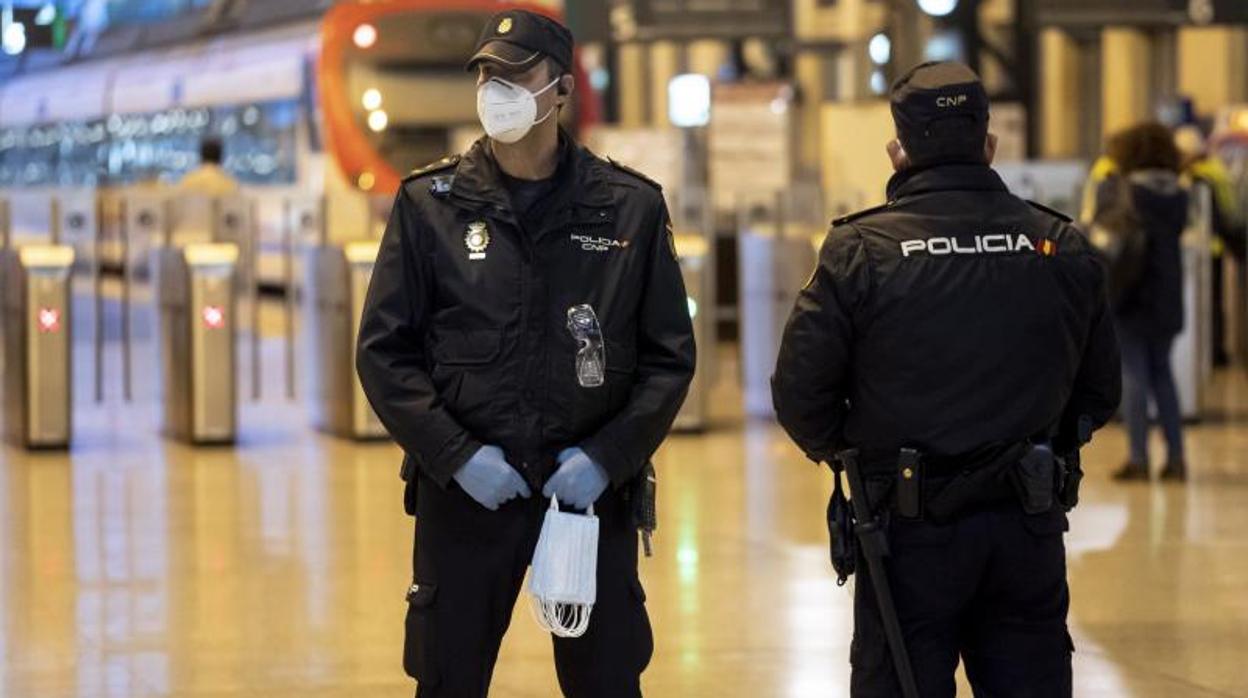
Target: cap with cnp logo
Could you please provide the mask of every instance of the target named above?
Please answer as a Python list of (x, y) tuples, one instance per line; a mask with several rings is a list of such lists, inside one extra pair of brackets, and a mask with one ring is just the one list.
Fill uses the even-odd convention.
[(890, 101), (897, 134), (913, 165), (920, 166), (939, 163), (973, 160), (982, 156), (989, 118), (989, 100), (980, 78), (968, 66), (955, 62), (928, 62), (915, 67), (894, 84), (891, 91)]
[(495, 14), (487, 23), (478, 41), (473, 55), (466, 67), (471, 70), (483, 61), (494, 63), (510, 72), (521, 72), (534, 66), (544, 57), (552, 58), (565, 72), (572, 72), (573, 48), (573, 38), (570, 30), (555, 20), (542, 14), (524, 10), (509, 10)]

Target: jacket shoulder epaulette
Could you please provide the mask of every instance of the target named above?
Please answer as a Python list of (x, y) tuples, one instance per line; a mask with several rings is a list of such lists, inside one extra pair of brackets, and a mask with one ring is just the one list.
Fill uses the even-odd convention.
[(607, 161), (618, 170), (639, 179), (657, 190), (661, 191), (663, 186), (646, 175), (612, 158), (607, 158)]
[(407, 182), (419, 177), (444, 170), (454, 167), (459, 163), (461, 156), (457, 154), (448, 156), (424, 166), (412, 170), (402, 181)]
[(1029, 205), (1036, 209), (1051, 215), (1066, 223), (1070, 223), (1074, 220), (1069, 216), (1061, 212), (1039, 203), (1031, 200), (1025, 200)]
[(886, 203), (851, 213), (835, 219), (831, 222), (833, 227), (840, 226), (854, 221), (866, 216), (889, 208), (894, 203), (890, 201)]

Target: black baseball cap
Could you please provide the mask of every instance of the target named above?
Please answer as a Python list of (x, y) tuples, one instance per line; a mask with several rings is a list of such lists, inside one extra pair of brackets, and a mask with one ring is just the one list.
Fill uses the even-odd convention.
[(484, 60), (495, 63), (510, 71), (519, 72), (529, 69), (546, 57), (553, 59), (566, 73), (572, 72), (574, 38), (569, 29), (548, 16), (527, 10), (508, 10), (496, 14), (487, 22), (478, 41), (472, 57), (465, 68), (471, 70)]
[(943, 162), (978, 161), (982, 156), (989, 120), (989, 99), (979, 76), (967, 66), (957, 62), (925, 62), (912, 69), (894, 83), (890, 95), (890, 104), (898, 138), (913, 165), (920, 166)]

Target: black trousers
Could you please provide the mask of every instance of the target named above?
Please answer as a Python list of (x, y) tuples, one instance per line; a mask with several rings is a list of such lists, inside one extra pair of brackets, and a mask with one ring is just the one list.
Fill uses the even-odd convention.
[[(512, 500), (493, 512), (484, 509), (453, 482), (444, 490), (424, 479), (417, 493), (413, 586), (409, 593), (403, 668), (418, 681), (417, 698), (486, 698), (499, 650), (536, 543), (549, 501), (537, 495), (528, 500)], [(600, 525), (596, 600), (588, 630), (580, 639), (553, 638), (558, 681), (565, 696), (572, 698), (639, 698), (640, 677), (654, 649), (643, 589), (637, 575), (637, 536), (621, 493), (609, 489), (594, 507)]]
[[(970, 514), (945, 526), (893, 517), (889, 527), (891, 555), (885, 564), (919, 690), (923, 698), (952, 698), (955, 694), (954, 675), (960, 656), (975, 695), (980, 698), (1070, 698), (1072, 644), (1065, 624), (1069, 604), (1063, 535), (1068, 523), (1060, 510), (1028, 517), (1014, 504), (1004, 508)], [(866, 564), (859, 561), (855, 591), (855, 628), (851, 651), (853, 698), (898, 698), (901, 694)]]

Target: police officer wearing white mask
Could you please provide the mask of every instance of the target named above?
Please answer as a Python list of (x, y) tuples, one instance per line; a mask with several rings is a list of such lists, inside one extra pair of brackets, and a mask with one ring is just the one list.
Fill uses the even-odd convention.
[(640, 676), (652, 655), (652, 636), (637, 571), (636, 507), (649, 460), (666, 435), (683, 399), (694, 369), (694, 336), (664, 200), (656, 183), (581, 148), (557, 122), (574, 89), (572, 36), (566, 28), (541, 14), (510, 9), (489, 20), (468, 67), (477, 71), (479, 116), (487, 134), (464, 153), (416, 170), (402, 184), (385, 233), (364, 309), (356, 365), (367, 396), (382, 421), (405, 453), (406, 504), (417, 520), (413, 581), (408, 593), (404, 663), (421, 697), (486, 697), (497, 655), (551, 498), (572, 508), (593, 508), (600, 521), (596, 603), (584, 636), (553, 639), (558, 680), (565, 696), (602, 698), (640, 696)]

